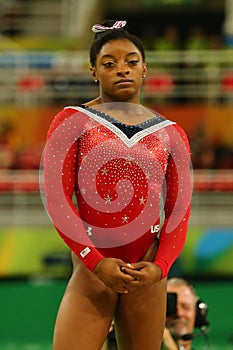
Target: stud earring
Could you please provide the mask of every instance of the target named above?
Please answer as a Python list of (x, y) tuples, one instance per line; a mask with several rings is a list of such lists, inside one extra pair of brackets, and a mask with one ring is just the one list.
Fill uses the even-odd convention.
[(142, 76), (143, 80), (146, 76), (144, 73)]
[(95, 83), (98, 83), (98, 79), (95, 79)]

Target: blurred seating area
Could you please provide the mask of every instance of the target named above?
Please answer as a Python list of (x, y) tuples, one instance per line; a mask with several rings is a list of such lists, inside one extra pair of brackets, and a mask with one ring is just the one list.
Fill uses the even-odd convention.
[[(45, 110), (50, 120), (59, 109), (67, 105), (77, 105), (95, 97), (98, 92), (89, 72), (88, 52), (81, 50), (74, 50), (70, 51), (48, 51), (44, 52), (32, 51), (23, 52), (19, 51), (1, 51), (0, 56), (0, 84), (1, 88), (0, 97), (0, 169), (35, 169), (39, 167), (41, 155), (46, 134), (46, 123), (43, 131), (41, 126), (44, 122)], [(179, 106), (187, 109), (187, 115), (184, 127), (189, 129), (188, 124), (196, 125), (196, 128), (190, 135), (194, 168), (229, 169), (233, 167), (232, 138), (233, 128), (232, 124), (233, 114), (233, 50), (203, 50), (183, 51), (147, 51), (147, 57), (149, 72), (144, 82), (142, 98), (144, 103), (158, 111), (163, 110), (162, 114), (167, 115), (166, 107), (174, 110), (170, 117), (172, 119), (178, 114)], [(223, 119), (219, 116), (217, 111), (224, 114), (229, 128), (220, 135), (216, 129), (223, 127)], [(210, 134), (214, 124), (215, 131), (213, 135)], [(202, 129), (203, 120), (207, 122)], [(32, 133), (28, 130), (29, 126), (31, 125)], [(23, 119), (26, 127), (22, 128)], [(188, 121), (190, 113), (193, 117)], [(197, 106), (202, 106), (201, 112)], [(198, 119), (199, 125), (195, 124)], [(200, 118), (199, 113), (203, 114)], [(224, 136), (227, 131), (228, 135)]]

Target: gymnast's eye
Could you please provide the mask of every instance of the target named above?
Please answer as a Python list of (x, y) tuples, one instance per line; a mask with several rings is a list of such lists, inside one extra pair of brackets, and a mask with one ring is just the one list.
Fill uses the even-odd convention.
[(109, 68), (113, 67), (114, 66), (114, 62), (110, 61), (106, 62), (104, 62), (103, 65), (104, 67)]
[(132, 66), (134, 66), (138, 64), (139, 60), (130, 60), (129, 62), (128, 60), (128, 64)]

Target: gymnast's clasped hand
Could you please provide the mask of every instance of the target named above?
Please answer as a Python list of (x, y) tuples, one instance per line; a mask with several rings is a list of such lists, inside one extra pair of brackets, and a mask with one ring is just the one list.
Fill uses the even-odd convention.
[(160, 280), (161, 278), (161, 271), (159, 267), (152, 263), (147, 261), (142, 261), (137, 263), (129, 264), (123, 262), (122, 260), (113, 258), (103, 258), (94, 270), (95, 275), (107, 286), (113, 289), (117, 293), (122, 293), (126, 294), (150, 285)]

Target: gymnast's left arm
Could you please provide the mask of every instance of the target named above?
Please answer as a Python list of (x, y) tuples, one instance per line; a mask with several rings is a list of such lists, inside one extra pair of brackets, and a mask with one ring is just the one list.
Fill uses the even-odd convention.
[(164, 205), (165, 219), (160, 234), (158, 251), (155, 257), (154, 263), (160, 267), (162, 274), (162, 278), (166, 278), (173, 263), (181, 253), (185, 243), (188, 230), (188, 224), (190, 215), (192, 192), (192, 177), (190, 153), (190, 149), (188, 139), (183, 129), (176, 125), (172, 127), (171, 140), (172, 147), (170, 156), (168, 161), (168, 165), (166, 173), (166, 189), (164, 197)]

